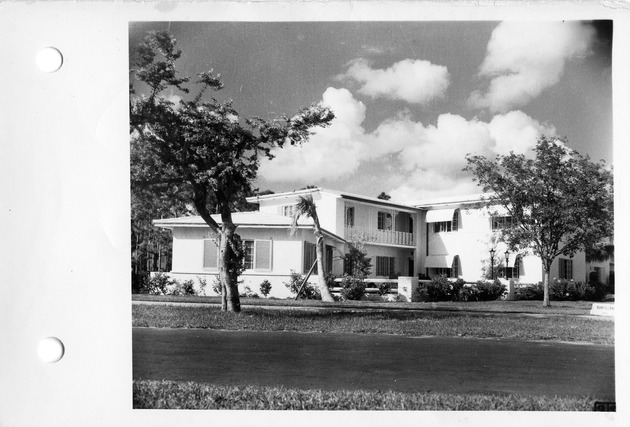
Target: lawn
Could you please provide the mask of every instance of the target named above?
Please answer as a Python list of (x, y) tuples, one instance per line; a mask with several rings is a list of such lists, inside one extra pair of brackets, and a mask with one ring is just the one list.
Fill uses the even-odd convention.
[(407, 393), (389, 391), (344, 391), (305, 390), (277, 387), (239, 386), (221, 386), (192, 382), (158, 381), (141, 380), (133, 382), (133, 409), (215, 409), (248, 410), (413, 410), (504, 411), (593, 411), (594, 400), (587, 397), (531, 396), (483, 394)]
[[(303, 332), (400, 334), (414, 336), (442, 336), (533, 340), (554, 340), (574, 342), (584, 342), (613, 345), (614, 341), (614, 325), (612, 321), (565, 315), (550, 316), (508, 315), (497, 310), (493, 313), (479, 312), (416, 310), (347, 310), (347, 303), (336, 309), (323, 310), (317, 307), (310, 309), (271, 309), (267, 307), (247, 306), (238, 314), (221, 312), (218, 305), (181, 306), (175, 305), (143, 305), (133, 304), (133, 327), (188, 328), (204, 328), (228, 330), (295, 331)], [(578, 311), (582, 309), (571, 307), (565, 307), (559, 309)]]
[[(492, 312), (542, 314), (556, 314), (585, 315), (589, 314), (593, 303), (586, 301), (551, 301), (551, 307), (543, 307), (541, 301), (507, 301), (503, 300), (482, 302), (387, 302), (365, 301), (349, 301), (332, 303), (327, 303), (317, 300), (308, 300), (249, 298), (241, 298), (242, 306), (298, 307), (330, 307), (349, 309), (357, 308), (409, 310), (475, 311)], [(192, 296), (185, 296), (133, 294), (132, 301), (177, 302), (213, 304), (220, 304), (220, 297)]]

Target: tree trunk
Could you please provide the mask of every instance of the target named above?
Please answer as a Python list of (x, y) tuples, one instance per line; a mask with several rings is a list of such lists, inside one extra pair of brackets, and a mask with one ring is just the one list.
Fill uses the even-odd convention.
[(543, 260), (543, 288), (544, 292), (543, 301), (543, 307), (550, 307), (549, 292), (550, 267), (551, 262), (547, 260)]
[(318, 272), (318, 283), (322, 301), (329, 302), (334, 302), (334, 299), (326, 283), (324, 266), (323, 263), (324, 245), (324, 241), (323, 237), (320, 231), (316, 232), (317, 241), (316, 248), (316, 252)]
[(221, 283), (222, 293), (222, 311), (239, 312), (241, 311), (237, 282), (238, 278), (236, 271), (232, 267), (234, 254), (232, 248), (233, 239), (235, 232), (235, 227), (230, 218), (226, 221), (225, 217), (221, 228), (220, 241), (220, 253), (219, 278)]

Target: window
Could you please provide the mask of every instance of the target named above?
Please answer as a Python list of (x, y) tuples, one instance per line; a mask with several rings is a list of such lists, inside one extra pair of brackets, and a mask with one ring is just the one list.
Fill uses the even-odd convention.
[(437, 222), (433, 223), (434, 225), (434, 233), (445, 232), (450, 232), (452, 228), (452, 221), (440, 221), (442, 222)]
[(376, 276), (383, 276), (390, 277), (394, 275), (395, 269), (395, 257), (386, 257), (376, 256)]
[(563, 258), (559, 259), (559, 277), (562, 281), (562, 279), (569, 280), (573, 280), (573, 261), (570, 259), (561, 259)]
[(243, 245), (244, 252), (243, 265), (245, 270), (251, 269), (262, 270), (271, 270), (271, 240), (244, 240)]
[[(316, 245), (312, 243), (308, 242), (304, 242), (303, 261), (303, 274), (307, 274), (315, 262), (316, 260)], [(317, 265), (315, 265), (312, 274), (317, 274)]]
[(295, 205), (284, 205), (286, 206), (282, 206), (282, 216), (292, 217), (294, 215), (296, 207)]
[(392, 215), (388, 213), (384, 212), (378, 212), (377, 224), (377, 228), (380, 230), (392, 230)]
[(244, 257), (243, 259), (244, 269), (253, 269), (254, 263), (254, 241), (250, 240), (245, 240), (247, 241), (243, 241)]
[(272, 266), (271, 258), (272, 252), (271, 240), (256, 240), (254, 246), (254, 268), (258, 270), (271, 270)]
[(414, 225), (413, 218), (411, 217), (409, 217), (409, 224), (408, 222), (409, 227), (408, 228), (408, 232), (413, 234), (414, 232)]
[(354, 207), (347, 207), (345, 213), (345, 225), (349, 227), (353, 227), (354, 225), (354, 215), (355, 211)]
[(210, 239), (204, 239), (204, 247), (203, 264), (203, 268), (210, 269), (218, 269), (218, 247), (215, 241)]
[(459, 210), (455, 210), (453, 215), (452, 224), (452, 231), (457, 231), (459, 227)]
[(492, 230), (497, 230), (505, 228), (511, 227), (512, 223), (512, 217), (510, 216), (498, 216), (496, 217), (492, 217), (491, 220), (491, 226)]

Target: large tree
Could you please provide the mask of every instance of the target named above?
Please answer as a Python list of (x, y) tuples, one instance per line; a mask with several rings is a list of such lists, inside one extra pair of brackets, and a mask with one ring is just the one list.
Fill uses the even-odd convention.
[[(271, 121), (255, 117), (243, 119), (233, 107), (231, 101), (219, 102), (206, 92), (220, 90), (223, 86), (220, 75), (214, 76), (212, 70), (199, 73), (195, 83), (196, 93), (191, 97), (190, 78), (178, 75), (175, 65), (181, 54), (172, 35), (165, 32), (149, 32), (143, 42), (133, 50), (131, 59), (130, 112), (132, 161), (131, 176), (132, 190), (157, 186), (172, 188), (177, 187), (177, 192), (188, 197), (194, 208), (207, 224), (219, 248), (219, 274), (222, 290), (222, 310), (240, 312), (237, 278), (242, 268), (242, 248), (231, 214), (246, 196), (252, 194), (260, 162), (264, 158), (273, 158), (272, 149), (302, 143), (308, 139), (314, 127), (328, 125), (335, 116), (329, 109), (314, 105), (291, 117), (283, 116)], [(221, 221), (215, 221), (211, 214), (220, 214)]]
[(502, 230), (502, 238), (512, 250), (530, 250), (541, 259), (543, 268), (544, 306), (549, 306), (549, 281), (551, 263), (560, 255), (572, 257), (579, 251), (586, 250), (602, 239), (613, 234), (613, 171), (602, 161), (595, 163), (566, 146), (567, 140), (540, 136), (534, 150), (534, 159), (521, 154), (498, 155), (493, 160), (480, 156), (467, 155), (468, 166), (463, 170), (471, 171), (486, 195), (485, 202), (490, 206), (502, 206), (512, 218), (512, 223)]
[(318, 272), (318, 285), (322, 300), (329, 302), (334, 302), (334, 299), (327, 285), (324, 272), (323, 258), (324, 254), (324, 237), (317, 213), (316, 205), (311, 194), (308, 194), (304, 196), (300, 196), (296, 205), (291, 230), (293, 234), (297, 228), (299, 217), (304, 216), (311, 218), (313, 222), (313, 227), (316, 238), (316, 260)]

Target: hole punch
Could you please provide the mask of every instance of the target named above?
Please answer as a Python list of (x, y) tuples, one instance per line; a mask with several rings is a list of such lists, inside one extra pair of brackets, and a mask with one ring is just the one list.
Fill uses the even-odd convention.
[(43, 71), (49, 73), (55, 72), (59, 70), (63, 64), (63, 56), (59, 50), (53, 47), (47, 47), (40, 50), (37, 54), (35, 59), (38, 67)]
[(40, 340), (37, 350), (39, 356), (42, 361), (49, 363), (56, 363), (63, 357), (65, 350), (64, 346), (61, 340), (55, 337), (47, 337)]

